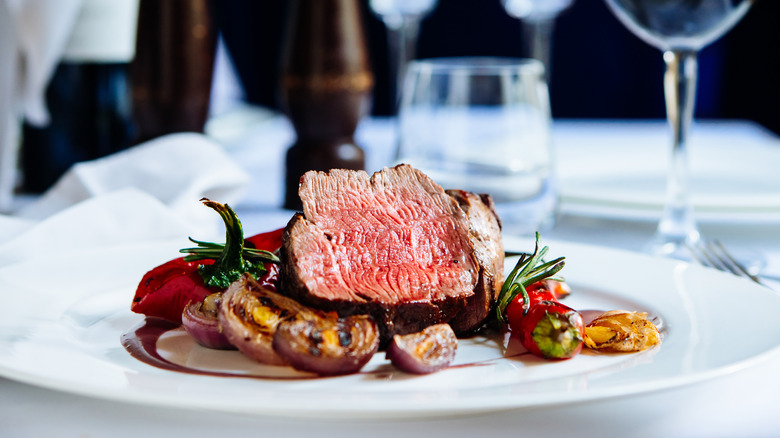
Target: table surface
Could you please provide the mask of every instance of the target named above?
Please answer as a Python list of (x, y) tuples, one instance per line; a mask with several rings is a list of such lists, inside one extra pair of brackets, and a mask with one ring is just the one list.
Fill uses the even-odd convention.
[[(102, 400), (55, 391), (0, 378), (0, 437), (71, 436), (75, 437), (206, 436), (227, 432), (269, 436), (375, 436), (435, 436), (464, 437), (495, 435), (564, 437), (603, 434), (638, 437), (763, 437), (780, 436), (780, 416), (776, 412), (780, 404), (780, 355), (774, 355), (754, 366), (708, 381), (673, 389), (617, 398), (545, 408), (508, 411), (441, 419), (391, 420), (298, 420), (154, 407)], [(247, 232), (257, 232), (284, 225), (291, 212), (279, 209), (282, 193), (279, 173), (286, 145), (292, 142), (294, 135), (285, 120), (258, 112), (212, 121), (208, 130), (254, 175), (263, 175), (262, 180), (255, 178), (244, 202), (235, 206)], [(556, 227), (547, 233), (546, 238), (639, 251), (652, 235), (655, 225), (655, 214), (602, 216), (597, 214), (584, 214), (581, 208), (570, 208), (563, 202)], [(733, 247), (757, 250), (766, 256), (770, 273), (780, 274), (780, 220), (744, 221), (726, 220), (709, 219), (701, 225), (703, 235), (716, 236)], [(555, 141), (559, 144), (623, 141), (616, 129), (629, 136), (638, 132), (662, 139), (667, 135), (663, 122), (618, 123), (614, 122), (556, 121), (554, 128)], [(392, 152), (392, 122), (367, 119), (359, 129), (357, 137), (367, 150), (367, 168), (374, 170), (389, 162)], [(741, 123), (725, 124), (697, 124), (693, 134), (729, 141), (752, 141), (780, 149), (780, 141), (750, 124)]]

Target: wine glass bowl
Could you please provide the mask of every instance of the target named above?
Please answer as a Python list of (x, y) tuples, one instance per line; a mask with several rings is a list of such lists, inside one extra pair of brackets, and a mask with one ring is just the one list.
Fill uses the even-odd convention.
[(396, 29), (401, 27), (407, 21), (412, 21), (419, 20), (432, 10), (437, 4), (439, 0), (370, 0), (369, 5), (373, 12), (378, 15), (389, 28)]
[(691, 259), (689, 248), (695, 247), (700, 239), (700, 234), (694, 218), (689, 191), (688, 138), (694, 112), (698, 66), (697, 59), (698, 51), (730, 30), (747, 12), (754, 0), (605, 0), (610, 10), (631, 32), (649, 44), (662, 50), (665, 64), (664, 85), (667, 118), (672, 131), (672, 150), (670, 168), (667, 177), (667, 201), (649, 251), (654, 254), (683, 259)]
[(509, 15), (522, 20), (535, 21), (548, 20), (556, 18), (561, 12), (571, 6), (574, 0), (502, 0), (502, 4)]
[(644, 0), (606, 0), (607, 5), (616, 17), (633, 33), (647, 43), (662, 50), (684, 49), (697, 51), (706, 46), (730, 30), (747, 12), (753, 2), (749, 0), (678, 0), (674, 1)]

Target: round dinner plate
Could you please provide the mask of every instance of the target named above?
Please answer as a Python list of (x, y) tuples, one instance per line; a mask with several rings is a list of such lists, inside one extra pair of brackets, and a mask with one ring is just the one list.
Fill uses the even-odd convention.
[[(135, 359), (122, 345), (121, 338), (133, 333), (145, 320), (128, 309), (138, 281), (145, 271), (175, 256), (180, 242), (161, 242), (92, 250), (66, 256), (48, 254), (0, 269), (0, 298), (9, 307), (0, 321), (0, 376), (48, 388), (95, 397), (149, 405), (216, 410), (257, 415), (344, 418), (395, 417), (432, 417), (546, 406), (637, 394), (701, 381), (743, 369), (780, 350), (780, 326), (774, 322), (780, 311), (780, 295), (743, 279), (682, 262), (595, 247), (549, 241), (551, 256), (567, 256), (563, 272), (574, 293), (563, 302), (580, 310), (628, 309), (649, 312), (660, 325), (664, 343), (645, 352), (630, 354), (601, 354), (587, 351), (567, 361), (545, 361), (523, 353), (500, 336), (479, 336), (461, 340), (453, 367), (431, 375), (413, 376), (395, 370), (379, 352), (358, 375), (324, 378), (304, 376), (284, 367), (267, 367), (250, 361), (237, 352), (208, 350), (195, 344), (179, 327), (166, 332), (157, 343), (157, 350), (167, 361), (191, 368), (237, 374), (241, 377), (203, 376), (161, 369)], [(507, 239), (506, 248), (519, 251), (532, 250), (532, 241)], [(279, 378), (253, 378), (271, 373)]]

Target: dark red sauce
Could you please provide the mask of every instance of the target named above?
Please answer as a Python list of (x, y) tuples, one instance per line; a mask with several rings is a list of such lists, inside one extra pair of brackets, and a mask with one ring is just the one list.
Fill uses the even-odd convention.
[[(140, 361), (156, 368), (189, 374), (216, 377), (260, 379), (261, 380), (301, 380), (327, 378), (315, 375), (302, 375), (288, 376), (251, 374), (204, 370), (185, 366), (170, 361), (164, 358), (157, 349), (157, 344), (161, 336), (171, 330), (178, 328), (179, 324), (158, 318), (147, 317), (142, 324), (121, 336), (121, 344), (131, 356)], [(528, 353), (523, 353), (501, 358), (488, 359), (483, 361), (449, 366), (451, 368), (464, 368), (490, 365), (497, 360), (521, 356)], [(364, 371), (357, 374), (363, 374), (389, 378), (392, 373), (385, 369), (378, 369), (373, 371)]]
[(285, 376), (236, 373), (204, 370), (185, 366), (170, 361), (161, 356), (157, 348), (157, 343), (161, 336), (171, 330), (178, 328), (181, 325), (158, 318), (146, 318), (143, 324), (131, 331), (121, 336), (121, 343), (131, 356), (142, 362), (155, 367), (166, 370), (190, 374), (216, 377), (245, 378), (268, 380), (299, 380), (321, 378), (315, 375)]

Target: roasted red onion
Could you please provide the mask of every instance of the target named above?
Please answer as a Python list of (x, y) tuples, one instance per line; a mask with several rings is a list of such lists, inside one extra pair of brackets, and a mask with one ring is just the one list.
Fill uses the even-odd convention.
[(311, 312), (307, 308), (295, 301), (271, 290), (259, 283), (250, 274), (244, 274), (240, 279), (231, 284), (229, 288), (224, 292), (218, 315), (220, 327), (230, 343), (234, 345), (245, 355), (261, 363), (276, 365), (286, 365), (286, 360), (276, 353), (273, 348), (273, 339), (278, 325), (283, 321), (296, 318), (303, 312)]
[(184, 328), (196, 341), (199, 344), (206, 347), (216, 349), (236, 349), (227, 339), (220, 330), (217, 314), (221, 297), (221, 293), (214, 293), (209, 295), (202, 302), (191, 302), (186, 305), (182, 313), (182, 324)]
[(296, 369), (312, 372), (322, 375), (338, 375), (358, 372), (370, 359), (379, 348), (379, 333), (377, 325), (369, 315), (358, 315), (342, 318), (335, 316), (321, 314), (312, 311), (297, 318), (280, 323), (275, 334), (273, 344), (274, 350)]
[(291, 299), (266, 288), (249, 275), (244, 275), (224, 292), (219, 311), (219, 323), (226, 338), (244, 354), (262, 363), (277, 365), (290, 365), (297, 369), (324, 375), (344, 374), (358, 371), (377, 351), (379, 343), (378, 327), (369, 316), (355, 316), (340, 318), (334, 313), (330, 314), (311, 309)]
[(421, 332), (405, 335), (395, 335), (386, 352), (386, 357), (400, 370), (408, 373), (419, 374), (425, 374), (434, 372), (446, 367), (451, 363), (455, 356), (458, 342), (453, 330), (448, 324), (436, 324), (426, 328)]

